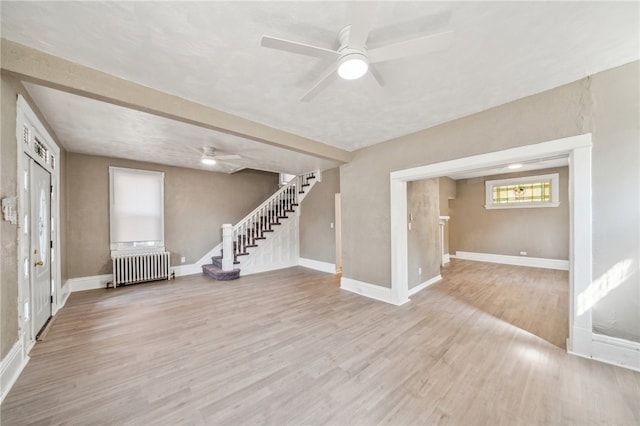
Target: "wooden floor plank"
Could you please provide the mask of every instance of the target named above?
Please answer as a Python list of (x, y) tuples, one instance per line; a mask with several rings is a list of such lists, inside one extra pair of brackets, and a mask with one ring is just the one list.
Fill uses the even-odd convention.
[(72, 294), (42, 342), (38, 342), (30, 354), (31, 360), (0, 408), (2, 425), (115, 424), (139, 425), (214, 424), (460, 424), (522, 425), (533, 424), (640, 424), (640, 373), (568, 355), (564, 349), (567, 335), (568, 283), (567, 272), (456, 260), (442, 270), (443, 280), (413, 296), (410, 303), (397, 307), (340, 290), (338, 277), (299, 267), (253, 275), (229, 282), (215, 282), (197, 275), (171, 281)]

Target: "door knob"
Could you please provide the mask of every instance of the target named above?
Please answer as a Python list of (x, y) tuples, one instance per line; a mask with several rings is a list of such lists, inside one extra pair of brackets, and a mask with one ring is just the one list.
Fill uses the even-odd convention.
[(42, 261), (38, 261), (34, 263), (34, 266), (43, 266), (44, 264), (44, 262)]

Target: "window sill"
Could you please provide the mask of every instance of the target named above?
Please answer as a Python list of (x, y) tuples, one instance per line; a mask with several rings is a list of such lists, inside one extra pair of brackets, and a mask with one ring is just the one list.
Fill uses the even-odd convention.
[(529, 203), (502, 205), (484, 205), (485, 209), (489, 210), (496, 209), (511, 209), (534, 208), (542, 208), (557, 207), (561, 204), (558, 202), (550, 202), (548, 203)]

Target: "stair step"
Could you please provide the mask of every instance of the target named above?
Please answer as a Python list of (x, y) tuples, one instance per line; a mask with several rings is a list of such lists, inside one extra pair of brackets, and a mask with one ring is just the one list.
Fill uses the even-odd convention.
[(236, 256), (243, 256), (251, 254), (248, 252), (239, 252), (241, 253), (236, 253)]
[(219, 281), (224, 281), (238, 279), (240, 273), (240, 269), (234, 269), (230, 271), (224, 271), (220, 268), (212, 264), (208, 265), (202, 265), (203, 273), (212, 278)]
[[(212, 264), (220, 268), (222, 268), (222, 256), (213, 256), (212, 259)], [(236, 264), (240, 264), (240, 262), (236, 260), (232, 263)]]

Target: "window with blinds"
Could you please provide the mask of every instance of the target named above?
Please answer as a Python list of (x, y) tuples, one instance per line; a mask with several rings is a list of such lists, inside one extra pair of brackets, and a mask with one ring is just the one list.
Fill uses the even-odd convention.
[(164, 250), (164, 173), (160, 172), (114, 167), (109, 167), (110, 183), (110, 245), (112, 251), (125, 251), (146, 250), (158, 248)]

